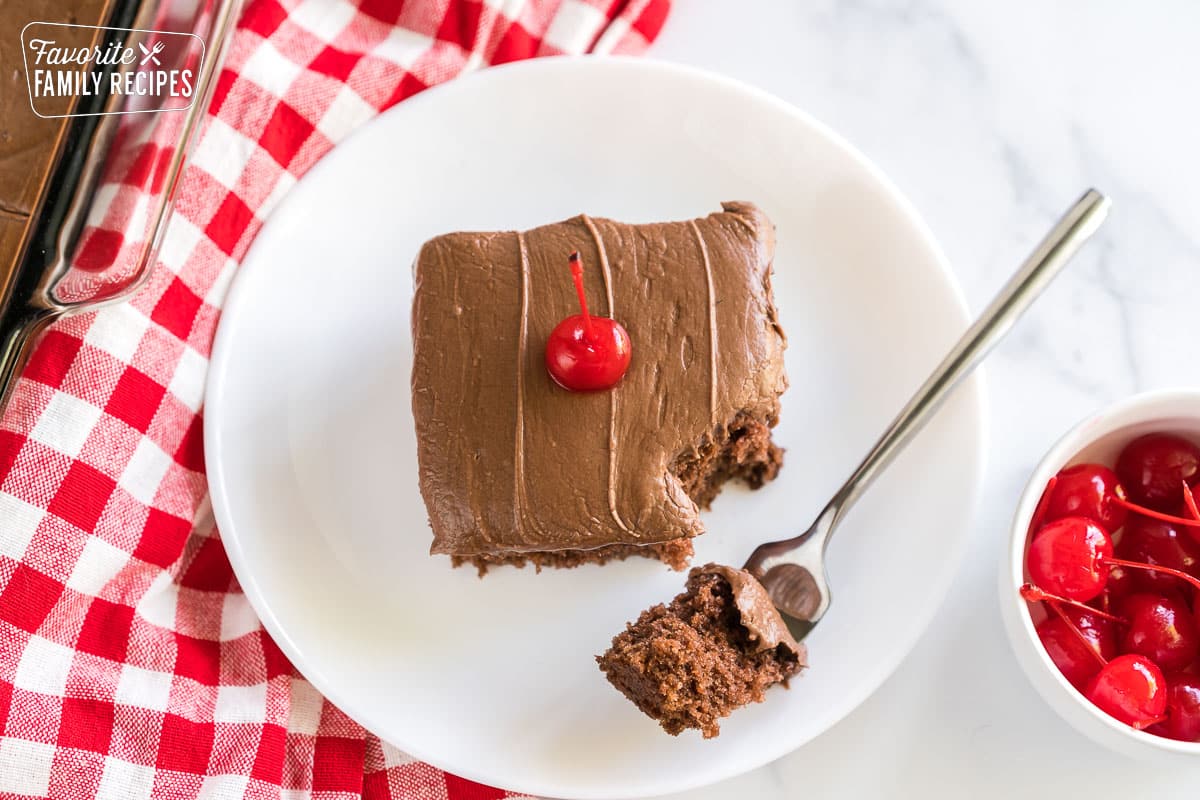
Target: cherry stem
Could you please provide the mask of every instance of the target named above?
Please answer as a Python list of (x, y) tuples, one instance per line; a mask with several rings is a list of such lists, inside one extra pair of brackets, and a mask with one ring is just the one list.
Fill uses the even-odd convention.
[(593, 331), (582, 280), (583, 269), (581, 259), (578, 251), (573, 251), (568, 258), (584, 321), (585, 338), (593, 340)]
[[(1161, 512), (1140, 506), (1124, 498), (1116, 497), (1116, 502), (1128, 510), (1151, 518), (1185, 527), (1200, 527), (1200, 517), (1190, 519)], [(1185, 494), (1185, 500), (1189, 493)]]
[(1031, 519), (1030, 528), (1030, 534), (1035, 533), (1040, 530), (1043, 521), (1047, 513), (1049, 502), (1058, 479), (1056, 474), (1050, 478), (1048, 482)]
[(1183, 484), (1183, 493), (1185, 504), (1193, 518), (1200, 522), (1200, 508), (1198, 508), (1196, 500), (1191, 488), (1185, 481)]
[(1185, 572), (1175, 569), (1159, 565), (1153, 565), (1114, 558), (1103, 558), (1102, 563), (1111, 566), (1119, 566), (1144, 570), (1152, 572), (1157, 572), (1175, 577), (1188, 583), (1200, 591), (1200, 580)]
[(1127, 620), (1092, 607), (1080, 602), (1046, 592), (1033, 584), (1025, 583), (1019, 590), (1022, 598), (1029, 602), (1045, 602), (1053, 606), (1055, 604), (1068, 605), (1103, 619), (1124, 625), (1128, 624)]
[(1166, 722), (1169, 718), (1168, 713), (1160, 716), (1149, 719), (1136, 722), (1129, 724), (1136, 730), (1142, 731), (1156, 724)]

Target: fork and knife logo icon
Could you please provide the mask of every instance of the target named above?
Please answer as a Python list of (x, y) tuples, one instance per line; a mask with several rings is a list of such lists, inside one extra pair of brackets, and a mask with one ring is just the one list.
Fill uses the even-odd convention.
[(138, 46), (144, 55), (139, 66), (144, 66), (151, 61), (156, 65), (161, 65), (161, 61), (157, 57), (165, 48), (165, 42), (159, 41), (154, 44), (153, 49), (148, 49), (143, 43), (139, 42)]

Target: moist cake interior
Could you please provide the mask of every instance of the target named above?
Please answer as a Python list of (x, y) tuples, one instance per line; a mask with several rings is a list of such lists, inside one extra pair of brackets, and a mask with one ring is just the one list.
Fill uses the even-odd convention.
[[(698, 729), (706, 739), (719, 735), (719, 721), (740, 706), (763, 700), (766, 689), (777, 683), (784, 685), (805, 666), (805, 649), (791, 638), (762, 587), (744, 571), (710, 565), (692, 570), (685, 590), (667, 605), (658, 604), (645, 611), (612, 641), (610, 649), (596, 659), (609, 681), (646, 715), (656, 720), (666, 732), (675, 736), (687, 729)], [(768, 633), (744, 624), (747, 615), (767, 622)], [(741, 580), (740, 599), (726, 574)], [(748, 612), (739, 608), (748, 602), (754, 607)]]

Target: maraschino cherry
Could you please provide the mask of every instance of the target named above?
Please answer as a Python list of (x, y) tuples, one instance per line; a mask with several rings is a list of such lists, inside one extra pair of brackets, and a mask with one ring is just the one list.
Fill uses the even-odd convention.
[(1098, 615), (1051, 604), (1054, 613), (1037, 626), (1036, 632), (1051, 659), (1071, 684), (1082, 692), (1091, 680), (1109, 660), (1119, 655), (1114, 624)]
[(1090, 519), (1079, 517), (1069, 517), (1048, 523), (1035, 534), (1027, 558), (1027, 566), (1033, 582), (1041, 589), (1077, 602), (1085, 603), (1099, 596), (1105, 587), (1109, 576), (1109, 567), (1117, 565), (1132, 569), (1156, 572), (1177, 578), (1200, 590), (1200, 579), (1179, 570), (1164, 566), (1135, 562), (1113, 557), (1113, 545), (1110, 535)]
[[(1200, 546), (1189, 536), (1181, 532), (1180, 526), (1135, 514), (1131, 516), (1125, 525), (1119, 543), (1115, 544), (1114, 555), (1125, 560), (1170, 567), (1200, 578)], [(1190, 591), (1186, 584), (1176, 578), (1159, 573), (1142, 570), (1133, 575), (1133, 585), (1144, 591), (1164, 593)]]
[(1125, 490), (1133, 501), (1160, 511), (1170, 512), (1179, 507), (1181, 483), (1194, 484), (1200, 477), (1200, 448), (1178, 436), (1162, 433), (1152, 433), (1138, 438), (1126, 445), (1118, 457), (1115, 470)]
[(1167, 690), (1166, 681), (1160, 668), (1146, 657), (1136, 654), (1124, 654), (1110, 661), (1093, 677), (1085, 692), (1089, 700), (1099, 708), (1115, 718), (1139, 730), (1164, 721), (1167, 707)]
[(1078, 464), (1061, 470), (1055, 477), (1053, 485), (1047, 488), (1045, 500), (1043, 522), (1074, 516), (1088, 517), (1098, 523), (1107, 531), (1117, 531), (1125, 522), (1128, 512), (1122, 502), (1126, 496), (1115, 472), (1100, 464)]
[(1188, 674), (1179, 674), (1168, 678), (1167, 701), (1167, 719), (1161, 726), (1157, 726), (1152, 732), (1182, 741), (1200, 741), (1200, 675)]
[(1086, 602), (1101, 594), (1108, 577), (1108, 566), (1112, 558), (1113, 546), (1110, 536), (1098, 525), (1085, 517), (1068, 517), (1047, 523), (1034, 536), (1027, 558), (1027, 567), (1034, 584), (1045, 591), (1079, 602)]
[[(1070, 516), (1082, 516), (1097, 522), (1107, 531), (1114, 532), (1124, 525), (1129, 511), (1188, 529), (1192, 536), (1200, 539), (1200, 515), (1191, 515), (1187, 505), (1190, 492), (1188, 483), (1181, 479), (1175, 482), (1171, 504), (1157, 499), (1153, 505), (1141, 505), (1129, 499), (1125, 485), (1114, 471), (1101, 464), (1083, 463), (1066, 468), (1053, 477), (1047, 486), (1033, 519), (1032, 530), (1037, 530), (1041, 524)], [(1175, 462), (1164, 458), (1147, 462), (1138, 474), (1139, 482), (1156, 487), (1174, 479), (1181, 471)], [(1189, 516), (1181, 516), (1168, 511), (1181, 507)], [(1137, 490), (1145, 497), (1145, 486)]]
[(1174, 672), (1188, 667), (1200, 653), (1200, 633), (1196, 628), (1196, 622), (1186, 603), (1179, 598), (1147, 593), (1138, 593), (1127, 597), (1122, 606), (1122, 614), (1129, 621), (1121, 642), (1121, 650), (1126, 653), (1136, 653), (1149, 658), (1165, 672)]
[(553, 329), (546, 344), (545, 355), (546, 368), (557, 384), (571, 391), (584, 392), (610, 389), (617, 384), (628, 368), (631, 357), (631, 340), (625, 328), (612, 318), (594, 317), (589, 314), (582, 280), (582, 263), (578, 252), (571, 252), (569, 262), (582, 313), (565, 318)]

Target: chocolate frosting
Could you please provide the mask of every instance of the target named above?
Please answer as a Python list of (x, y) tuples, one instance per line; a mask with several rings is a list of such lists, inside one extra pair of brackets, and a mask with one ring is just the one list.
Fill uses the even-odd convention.
[[(769, 294), (774, 231), (766, 216), (750, 203), (725, 203), (723, 212), (685, 222), (630, 225), (584, 215), (524, 232), (454, 233), (426, 242), (415, 263), (413, 402), (422, 490), (435, 534), (431, 552), (471, 555), (595, 548), (613, 544), (647, 545), (701, 533), (698, 510), (670, 469), (676, 457), (742, 411), (772, 416), (786, 383), (782, 353), (786, 344)], [(593, 313), (617, 318), (632, 336), (632, 362), (622, 381), (610, 392), (572, 393), (554, 384), (544, 365), (544, 345), (555, 324), (579, 310), (566, 260), (574, 249), (583, 256), (585, 287)]]
[(747, 571), (713, 563), (696, 568), (693, 572), (716, 574), (725, 579), (731, 587), (736, 607), (740, 615), (740, 622), (747, 631), (750, 639), (756, 643), (755, 650), (761, 652), (782, 645), (797, 655), (803, 664), (806, 657), (806, 648), (795, 640), (763, 585)]

